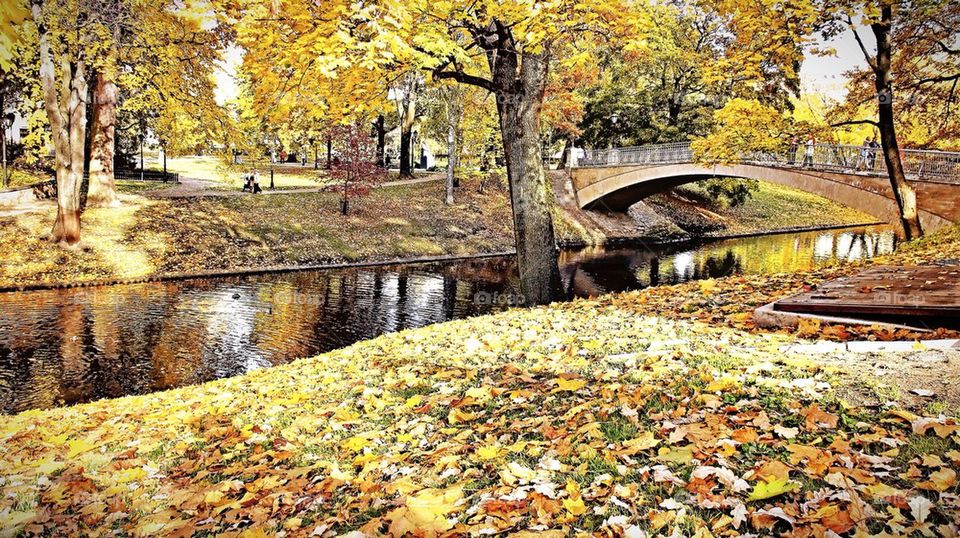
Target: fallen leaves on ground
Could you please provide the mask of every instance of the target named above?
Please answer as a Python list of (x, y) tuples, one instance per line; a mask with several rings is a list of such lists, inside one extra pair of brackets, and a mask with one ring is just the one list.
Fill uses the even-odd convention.
[(506, 192), (489, 188), (481, 195), (474, 182), (463, 183), (455, 205), (443, 205), (444, 187), (442, 181), (376, 189), (361, 199), (351, 200), (349, 216), (340, 215), (338, 193), (316, 193), (172, 199), (150, 199), (142, 196), (121, 195), (121, 207), (88, 209), (83, 216), (83, 237), (78, 249), (65, 249), (46, 240), (56, 213), (56, 205), (47, 201), (31, 211), (0, 219), (0, 287), (60, 282), (70, 283), (104, 279), (132, 279), (174, 273), (381, 260), (450, 254), (469, 255), (512, 250), (514, 237)]
[(924, 416), (901, 410), (862, 411), (836, 398), (833, 377), (807, 360), (778, 351), (788, 336), (750, 333), (637, 314), (645, 308), (643, 294), (624, 294), (447, 323), (385, 336), (313, 358), (195, 387), (9, 417), (0, 428), (0, 528), (29, 534), (234, 535), (336, 536), (341, 535), (568, 535), (584, 532), (600, 536), (873, 535), (956, 535), (960, 518), (960, 423), (948, 416)]
[[(809, 272), (762, 275), (745, 275), (648, 288), (642, 292), (641, 312), (673, 318), (700, 321), (713, 325), (730, 327), (757, 332), (770, 332), (754, 325), (753, 310), (783, 297), (813, 290), (825, 281), (857, 273), (870, 265), (926, 265), (948, 261), (955, 264), (960, 262), (960, 225), (955, 225), (919, 240), (902, 245), (895, 253), (859, 264), (848, 264), (827, 267)], [(960, 338), (960, 332), (941, 328), (930, 332), (920, 332), (876, 326), (854, 326), (830, 324), (803, 320), (797, 328), (786, 330), (802, 338), (844, 341), (864, 339), (882, 341)]]

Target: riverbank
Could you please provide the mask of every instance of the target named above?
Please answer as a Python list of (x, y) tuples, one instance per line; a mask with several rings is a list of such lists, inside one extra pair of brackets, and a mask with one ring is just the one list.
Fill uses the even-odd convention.
[[(674, 296), (673, 309), (684, 310), (694, 296), (720, 301), (744, 279), (730, 278), (507, 312), (390, 334), (309, 359), (195, 387), (12, 416), (0, 426), (1, 468), (0, 527), (9, 532), (84, 534), (110, 530), (132, 535), (242, 533), (331, 536), (350, 532), (401, 535), (408, 531), (462, 534), (508, 533), (536, 529), (564, 536), (581, 531), (642, 534), (753, 534), (891, 532), (956, 533), (960, 432), (953, 405), (938, 394), (911, 412), (897, 405), (863, 408), (842, 399), (854, 385), (869, 391), (874, 381), (844, 372), (838, 365), (854, 361), (847, 353), (817, 357), (784, 350), (795, 336), (762, 334), (652, 315), (660, 293)], [(960, 232), (956, 229), (903, 249), (897, 261), (942, 259), (960, 252)], [(923, 350), (893, 354), (901, 363), (916, 360)]]
[[(340, 216), (338, 194), (323, 192), (301, 192), (262, 196), (204, 196), (168, 198), (158, 195), (170, 189), (164, 184), (128, 182), (120, 185), (122, 207), (88, 210), (84, 215), (82, 244), (77, 249), (63, 249), (44, 240), (56, 212), (53, 202), (41, 202), (0, 217), (0, 288), (9, 290), (142, 281), (327, 266), (469, 256), (513, 251), (512, 217), (506, 192), (487, 186), (482, 194), (474, 182), (467, 180), (458, 191), (455, 205), (443, 205), (443, 182), (418, 183), (380, 188), (364, 198), (352, 201), (350, 216)], [(763, 187), (755, 200), (725, 213), (718, 207), (702, 209), (726, 221), (726, 228), (707, 233), (713, 238), (769, 233), (798, 224), (785, 218), (765, 220), (774, 214), (789, 214), (807, 203), (811, 212), (801, 221), (809, 230), (813, 221), (825, 228), (869, 222), (868, 218), (819, 198), (773, 186)], [(601, 232), (602, 224), (629, 218), (583, 211), (562, 203), (555, 214), (558, 244), (569, 247), (637, 240), (657, 241), (690, 239), (692, 235), (668, 233), (654, 237), (638, 234), (635, 221), (631, 231), (608, 226)], [(680, 195), (657, 195), (665, 200)]]
[(665, 193), (653, 195), (634, 205), (627, 214), (600, 210), (581, 211), (571, 193), (565, 191), (564, 178), (554, 177), (562, 217), (558, 226), (558, 241), (573, 247), (643, 242), (663, 243), (688, 241), (707, 238), (716, 239), (740, 237), (790, 231), (805, 231), (875, 224), (877, 218), (817, 196), (789, 187), (760, 181), (757, 188), (743, 204), (736, 206), (711, 198), (699, 183), (683, 185)]
[(350, 214), (345, 217), (339, 213), (339, 196), (335, 193), (314, 192), (291, 195), (162, 199), (123, 194), (121, 207), (90, 209), (84, 215), (83, 241), (78, 249), (64, 249), (43, 240), (57, 210), (52, 203), (43, 203), (11, 217), (0, 218), (1, 286), (12, 287), (104, 281), (144, 280), (164, 275), (260, 270), (264, 268), (370, 262), (426, 257), (462, 256), (509, 251), (513, 248), (512, 220), (505, 193), (489, 189), (481, 195), (472, 184), (461, 189), (457, 203), (449, 207), (442, 203), (443, 184), (422, 183), (381, 188), (351, 202)]

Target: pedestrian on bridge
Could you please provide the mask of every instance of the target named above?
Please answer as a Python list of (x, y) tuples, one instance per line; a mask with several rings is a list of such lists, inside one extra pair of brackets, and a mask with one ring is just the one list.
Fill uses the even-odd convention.
[(880, 145), (876, 140), (876, 137), (871, 137), (869, 143), (870, 150), (869, 151), (869, 170), (876, 170), (877, 155)]
[(799, 146), (799, 141), (797, 135), (792, 135), (789, 142), (788, 153), (788, 164), (792, 166), (795, 164), (797, 151)]
[(810, 135), (807, 140), (805, 144), (805, 152), (803, 161), (802, 165), (805, 167), (809, 166), (813, 167), (813, 160), (815, 145), (816, 144), (814, 136)]
[(870, 163), (872, 150), (871, 147), (872, 138), (867, 137), (864, 141), (861, 147), (855, 170), (858, 171), (864, 170), (872, 166)]

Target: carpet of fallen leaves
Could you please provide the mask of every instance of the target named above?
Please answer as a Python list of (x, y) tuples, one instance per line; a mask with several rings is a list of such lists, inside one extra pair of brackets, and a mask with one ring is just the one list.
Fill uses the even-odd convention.
[[(901, 245), (895, 253), (863, 262), (829, 266), (809, 272), (735, 276), (711, 280), (696, 281), (670, 286), (660, 286), (644, 290), (639, 300), (643, 304), (641, 311), (646, 314), (700, 321), (717, 326), (724, 326), (753, 331), (764, 331), (754, 326), (752, 313), (757, 308), (780, 298), (799, 293), (809, 291), (825, 281), (856, 273), (871, 265), (926, 265), (938, 263), (960, 264), (960, 224), (915, 241)], [(956, 331), (940, 330), (922, 333), (871, 326), (852, 326), (812, 323), (803, 323), (795, 330), (788, 331), (801, 337), (842, 341), (865, 339), (885, 341), (896, 340), (954, 338), (960, 336)]]
[(801, 536), (957, 535), (960, 518), (960, 422), (948, 416), (920, 416), (900, 410), (863, 411), (836, 398), (834, 377), (805, 358), (780, 351), (794, 337), (709, 327), (690, 321), (640, 315), (647, 307), (641, 293), (629, 293), (446, 323), (388, 335), (309, 359), (195, 387), (7, 417), (0, 429), (0, 526), (5, 534), (177, 536), (203, 535), (368, 536), (508, 535), (685, 536), (784, 535)]

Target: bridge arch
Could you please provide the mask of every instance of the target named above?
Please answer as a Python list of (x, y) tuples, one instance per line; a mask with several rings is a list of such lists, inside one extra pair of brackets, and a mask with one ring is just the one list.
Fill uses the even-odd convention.
[[(884, 222), (899, 223), (899, 215), (891, 188), (885, 178), (863, 174), (816, 170), (787, 166), (748, 164), (719, 165), (706, 167), (690, 163), (675, 163), (654, 165), (618, 165), (572, 169), (571, 178), (579, 205), (583, 208), (605, 208), (616, 211), (623, 211), (632, 204), (646, 197), (684, 184), (717, 177), (757, 179), (791, 187), (821, 196), (871, 215)], [(950, 215), (925, 208), (921, 192), (920, 217), (925, 230), (933, 230), (954, 222)], [(960, 200), (960, 185), (949, 190), (954, 200)]]

